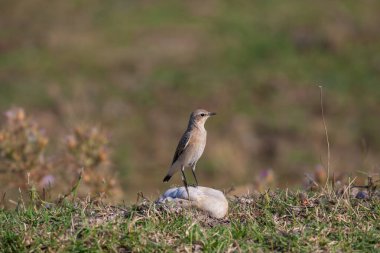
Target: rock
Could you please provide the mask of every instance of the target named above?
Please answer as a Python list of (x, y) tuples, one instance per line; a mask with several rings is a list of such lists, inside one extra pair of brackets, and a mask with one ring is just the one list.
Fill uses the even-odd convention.
[(185, 187), (178, 187), (169, 189), (156, 201), (159, 203), (163, 203), (172, 202), (179, 205), (183, 207), (187, 207), (194, 206), (201, 210), (208, 212), (212, 217), (218, 218), (222, 218), (227, 215), (228, 209), (228, 202), (226, 198), (222, 192), (211, 188), (205, 187), (200, 186), (196, 187), (189, 186), (188, 188), (190, 197), (190, 202)]

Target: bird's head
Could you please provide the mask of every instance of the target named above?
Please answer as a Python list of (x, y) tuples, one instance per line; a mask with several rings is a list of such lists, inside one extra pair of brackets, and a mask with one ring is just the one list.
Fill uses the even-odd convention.
[(211, 116), (216, 115), (216, 113), (214, 112), (209, 112), (206, 110), (202, 109), (198, 109), (191, 113), (190, 118), (190, 122), (197, 125), (201, 126), (205, 126), (204, 125), (207, 119)]

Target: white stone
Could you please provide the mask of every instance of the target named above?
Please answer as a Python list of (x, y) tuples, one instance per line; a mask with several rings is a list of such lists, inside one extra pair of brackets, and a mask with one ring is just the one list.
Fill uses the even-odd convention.
[(169, 189), (156, 201), (159, 203), (173, 202), (183, 207), (195, 206), (201, 210), (208, 212), (212, 216), (216, 218), (222, 218), (227, 215), (228, 209), (228, 202), (226, 198), (222, 192), (211, 188), (205, 187), (200, 186), (196, 187), (189, 186), (188, 188), (190, 197), (190, 202), (185, 187), (178, 187)]

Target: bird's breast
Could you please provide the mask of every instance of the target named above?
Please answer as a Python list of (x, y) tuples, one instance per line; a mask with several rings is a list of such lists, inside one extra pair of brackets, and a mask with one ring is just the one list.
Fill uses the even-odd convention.
[(201, 156), (202, 155), (206, 145), (206, 138), (207, 136), (205, 132), (201, 132), (201, 133), (194, 135), (194, 137), (192, 145), (192, 154), (189, 160), (189, 164), (191, 164), (198, 161), (198, 160)]

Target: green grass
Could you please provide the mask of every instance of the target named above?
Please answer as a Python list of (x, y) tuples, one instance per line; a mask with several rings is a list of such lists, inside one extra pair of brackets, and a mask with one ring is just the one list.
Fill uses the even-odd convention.
[[(202, 250), (206, 252), (246, 251), (313, 252), (319, 251), (342, 252), (360, 251), (365, 252), (380, 252), (380, 246), (380, 201), (377, 197), (370, 200), (361, 200), (314, 192), (302, 193), (286, 191), (277, 191), (230, 199), (230, 208), (228, 216), (223, 219), (214, 219), (197, 210), (185, 210), (163, 206), (157, 206), (147, 200), (131, 206), (110, 206), (97, 201), (64, 201), (60, 204), (38, 207), (34, 206), (24, 207), (20, 205), (18, 210), (0, 210), (0, 252), (37, 252), (41, 251), (56, 252), (163, 252), (181, 250)], [(301, 199), (300, 195), (307, 196)]]
[[(88, 2), (83, 0), (44, 3), (43, 9), (40, 0), (18, 1), (5, 0), (0, 11), (3, 26), (0, 32), (0, 112), (14, 106), (21, 106), (47, 130), (48, 135), (57, 137), (56, 143), (66, 135), (65, 129), (84, 123), (99, 123), (109, 130), (114, 151), (113, 163), (125, 191), (123, 197), (133, 200), (137, 191), (152, 195), (165, 187), (159, 180), (165, 173), (179, 138), (186, 125), (190, 111), (199, 107), (217, 111), (219, 116), (208, 123), (209, 138), (205, 153), (198, 166), (202, 183), (221, 188), (237, 185), (251, 184), (261, 169), (273, 168), (279, 185), (293, 187), (289, 182), (301, 181), (305, 172), (311, 172), (318, 163), (326, 164), (325, 137), (320, 113), (319, 84), (325, 87), (325, 109), (331, 143), (332, 171), (353, 175), (359, 171), (376, 172), (379, 162), (380, 143), (379, 128), (380, 64), (379, 1), (360, 2), (352, 0), (343, 2), (321, 1), (316, 2), (285, 1), (167, 1), (157, 2), (113, 0)], [(313, 206), (301, 207), (296, 193), (281, 192), (230, 201), (230, 215), (224, 220), (214, 220), (195, 212), (172, 212), (147, 203), (134, 206), (109, 207), (95, 202), (68, 202), (50, 207), (21, 207), (16, 211), (0, 210), (0, 250), (7, 252), (40, 251), (109, 251), (113, 252), (191, 250), (202, 249), (208, 252), (234, 250), (271, 251), (379, 251), (379, 199), (365, 201), (308, 193)], [(173, 177), (173, 184), (180, 183), (180, 177)]]
[[(296, 1), (211, 1), (205, 2), (163, 1), (157, 2), (110, 0), (106, 2), (98, 0), (89, 3), (85, 0), (50, 2), (42, 9), (40, 0), (19, 1), (3, 0), (0, 12), (2, 27), (0, 34), (0, 112), (14, 105), (26, 108), (28, 113), (42, 120), (47, 132), (60, 138), (64, 135), (64, 129), (83, 123), (100, 123), (111, 132), (114, 151), (113, 162), (128, 196), (133, 199), (134, 193), (143, 189), (152, 194), (164, 186), (155, 178), (163, 176), (192, 110), (201, 107), (218, 112), (218, 117), (208, 123), (209, 138), (204, 157), (199, 162), (199, 172), (205, 183), (221, 188), (230, 186), (230, 178), (224, 176), (226, 172), (234, 173), (234, 184), (248, 184), (261, 169), (272, 167), (285, 184), (295, 178), (300, 182), (305, 172), (309, 172), (317, 163), (326, 163), (322, 144), (325, 137), (320, 115), (318, 84), (325, 87), (326, 119), (329, 127), (334, 169), (345, 172), (370, 171), (379, 164), (380, 138), (378, 134), (379, 80), (380, 38), (378, 30), (380, 1), (369, 1), (364, 4), (359, 1), (334, 2), (326, 0), (311, 3)], [(224, 146), (230, 150), (239, 150), (240, 156), (225, 156), (216, 148)], [(207, 167), (220, 171), (212, 176), (206, 172)], [(263, 154), (269, 149), (273, 155), (268, 157)], [(153, 176), (146, 178), (140, 176), (148, 173)], [(180, 183), (180, 177), (175, 177), (176, 183)], [(237, 170), (229, 169), (232, 163)], [(268, 148), (268, 138), (273, 142)]]

